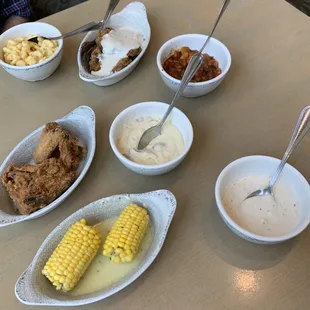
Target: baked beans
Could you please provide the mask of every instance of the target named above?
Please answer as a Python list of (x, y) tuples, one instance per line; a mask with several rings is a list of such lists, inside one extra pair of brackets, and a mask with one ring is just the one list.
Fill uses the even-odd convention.
[[(191, 58), (194, 54), (198, 52), (197, 50), (192, 50), (188, 47), (183, 47), (179, 50), (172, 50), (170, 55), (165, 60), (163, 64), (163, 69), (171, 76), (179, 80), (181, 80), (183, 76), (187, 66)], [(203, 62), (201, 66), (192, 79), (191, 82), (202, 82), (210, 80), (216, 77), (221, 74), (221, 70), (218, 63), (215, 58), (207, 54), (203, 54)]]

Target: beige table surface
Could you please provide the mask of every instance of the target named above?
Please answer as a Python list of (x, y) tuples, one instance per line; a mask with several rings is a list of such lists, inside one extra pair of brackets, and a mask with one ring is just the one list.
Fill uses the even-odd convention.
[[(184, 33), (206, 33), (211, 27), (221, 1), (145, 0), (152, 29), (152, 38), (149, 48), (137, 69), (126, 79), (114, 86), (102, 88), (81, 81), (78, 76), (76, 53), (82, 36), (66, 39), (63, 62), (53, 76), (44, 82), (30, 83), (17, 80), (0, 70), (0, 161), (27, 134), (42, 124), (60, 117), (79, 105), (89, 105), (94, 109), (97, 119), (97, 150), (92, 166), (82, 183), (64, 203), (50, 214), (38, 219), (0, 229), (0, 309), (27, 309), (14, 296), (15, 281), (31, 261), (42, 241), (62, 220), (91, 201), (118, 193), (134, 193), (166, 188), (174, 193), (178, 201), (178, 207), (164, 246), (156, 260), (144, 274), (126, 289), (103, 301), (78, 309), (258, 309), (305, 310), (310, 308), (310, 230), (306, 230), (299, 238), (287, 243), (270, 247), (251, 244), (238, 238), (225, 226), (218, 214), (214, 199), (214, 185), (219, 172), (232, 160), (246, 155), (265, 154), (280, 157), (285, 149), (298, 116), (302, 108), (309, 103), (310, 85), (310, 19), (282, 0), (233, 0), (216, 33), (216, 37), (226, 44), (232, 55), (232, 67), (224, 83), (213, 93), (198, 99), (181, 99), (179, 106), (189, 117), (194, 127), (195, 139), (190, 153), (182, 165), (169, 174), (155, 177), (144, 177), (127, 170), (117, 159), (110, 148), (108, 140), (109, 127), (117, 114), (125, 108), (138, 102), (153, 100), (169, 102), (173, 94), (163, 83), (156, 68), (155, 56), (160, 46), (171, 37)], [(65, 32), (91, 20), (102, 18), (108, 1), (93, 0), (45, 19)], [(309, 138), (303, 144), (289, 161), (310, 180)], [(122, 1), (119, 10), (128, 2)]]

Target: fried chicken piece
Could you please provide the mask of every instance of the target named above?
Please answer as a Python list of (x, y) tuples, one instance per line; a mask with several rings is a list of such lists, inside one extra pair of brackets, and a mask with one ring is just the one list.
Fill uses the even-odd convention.
[(68, 171), (66, 167), (60, 159), (50, 158), (45, 160), (41, 163), (34, 166), (27, 165), (21, 167), (9, 166), (6, 170), (2, 177), (2, 183), (6, 188), (10, 196), (17, 205), (18, 212), (25, 215), (27, 215), (46, 206), (57, 198), (70, 187), (77, 177), (76, 173), (72, 171)]
[(142, 51), (141, 47), (140, 47), (136, 49), (132, 49), (127, 53), (127, 57), (124, 58), (120, 60), (119, 61), (114, 67), (112, 71), (115, 72), (117, 72), (123, 69), (129, 65), (140, 53)]
[(88, 73), (91, 73), (90, 66), (90, 61), (92, 53), (97, 46), (95, 41), (90, 41), (92, 42), (84, 42), (81, 49), (81, 61), (84, 68)]
[(92, 52), (90, 58), (89, 64), (89, 68), (90, 72), (93, 71), (99, 71), (101, 69), (101, 65), (98, 56), (102, 53), (100, 48), (97, 45)]
[(115, 72), (117, 72), (121, 70), (127, 66), (132, 62), (132, 59), (128, 57), (126, 57), (118, 61), (118, 63), (114, 66), (112, 71)]
[(52, 156), (53, 153), (58, 146), (60, 141), (64, 138), (65, 134), (64, 130), (55, 122), (51, 122), (53, 123), (47, 123), (41, 134), (40, 139), (39, 145), (38, 145), (33, 154), (34, 162), (39, 163)]
[(89, 60), (88, 67), (89, 65), (89, 73), (91, 73), (93, 71), (98, 71), (101, 69), (101, 65), (98, 57), (102, 54), (102, 48), (101, 41), (103, 36), (109, 33), (112, 29), (110, 28), (106, 28), (104, 29), (99, 31), (99, 32), (94, 42), (96, 43), (96, 45), (92, 50)]
[(82, 160), (86, 152), (86, 149), (77, 138), (73, 137), (70, 134), (65, 136), (65, 138), (61, 140), (58, 147), (59, 149), (59, 157), (64, 165), (69, 169), (72, 170), (72, 169), (76, 169)]
[(53, 157), (61, 159), (66, 168), (70, 170), (76, 168), (81, 161), (83, 157), (86, 152), (86, 149), (78, 139), (72, 136), (70, 132), (64, 129), (58, 124), (55, 122), (47, 123), (41, 134), (40, 141), (33, 155), (34, 160), (36, 163), (40, 163), (49, 158)]
[(142, 49), (141, 47), (138, 47), (140, 48), (132, 49), (127, 53), (127, 56), (134, 59), (141, 53)]
[[(102, 68), (98, 57), (102, 54), (102, 47), (101, 43), (103, 36), (109, 33), (113, 28), (106, 28), (99, 31), (99, 32), (95, 40), (96, 47), (92, 42), (85, 42), (82, 47), (82, 58), (84, 59), (85, 67), (90, 74), (93, 71), (98, 71)], [(127, 53), (127, 57), (123, 58), (116, 64), (112, 70), (113, 72), (117, 72), (121, 70), (130, 64), (142, 51), (141, 47), (131, 50)], [(89, 61), (85, 60), (89, 58)]]
[(95, 40), (96, 43), (98, 47), (102, 47), (101, 46), (102, 37), (107, 34), (113, 29), (111, 28), (106, 28), (104, 29), (99, 31), (99, 32)]
[(100, 63), (98, 59), (98, 56), (102, 53), (102, 49), (101, 42), (103, 36), (108, 33), (113, 29), (110, 28), (106, 28), (104, 29), (99, 31), (98, 35), (94, 41), (87, 41), (83, 43), (81, 50), (81, 61), (84, 68), (88, 73), (91, 73), (91, 71), (97, 71), (101, 69)]

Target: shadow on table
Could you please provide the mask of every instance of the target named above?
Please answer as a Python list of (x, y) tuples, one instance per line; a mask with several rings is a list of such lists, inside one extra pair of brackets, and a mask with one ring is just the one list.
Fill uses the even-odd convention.
[(249, 270), (258, 270), (267, 269), (278, 264), (280, 262), (287, 256), (298, 241), (298, 238), (280, 244), (272, 245), (264, 245), (254, 244), (244, 240), (239, 237), (232, 232), (230, 230), (225, 224), (218, 213), (215, 200), (214, 199), (213, 207), (206, 212), (205, 216), (209, 218), (207, 222), (207, 218), (203, 218), (204, 223), (212, 223), (208, 225), (201, 224), (204, 229), (204, 233), (209, 246), (223, 261), (238, 268)]

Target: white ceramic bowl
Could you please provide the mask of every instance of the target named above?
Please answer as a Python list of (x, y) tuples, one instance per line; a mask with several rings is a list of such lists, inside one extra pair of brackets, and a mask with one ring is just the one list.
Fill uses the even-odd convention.
[(174, 108), (169, 117), (173, 125), (177, 127), (183, 136), (184, 144), (184, 151), (176, 158), (166, 163), (158, 165), (144, 165), (136, 163), (128, 159), (120, 153), (117, 147), (117, 143), (124, 125), (138, 116), (163, 116), (169, 106), (165, 103), (157, 102), (143, 102), (131, 106), (124, 110), (116, 117), (111, 126), (109, 134), (110, 145), (111, 145), (113, 151), (119, 160), (129, 169), (139, 174), (146, 175), (158, 175), (163, 174), (173, 169), (181, 163), (189, 151), (191, 147), (193, 139), (193, 129), (191, 123), (185, 114), (177, 108)]
[(81, 61), (81, 49), (84, 42), (88, 41), (92, 41), (97, 37), (98, 31), (89, 32), (84, 38), (80, 45), (78, 52), (77, 58), (79, 70), (79, 75), (82, 80), (93, 83), (99, 86), (108, 86), (116, 83), (120, 81), (129, 75), (134, 69), (138, 64), (145, 52), (148, 46), (150, 40), (151, 32), (150, 26), (147, 17), (146, 8), (141, 2), (135, 1), (126, 6), (122, 11), (114, 15), (112, 15), (106, 27), (116, 28), (125, 27), (125, 26), (130, 27), (143, 34), (145, 39), (142, 45), (142, 50), (136, 59), (123, 69), (118, 72), (112, 74), (108, 76), (96, 76), (89, 73), (83, 68)]
[(63, 48), (63, 40), (58, 40), (58, 47), (56, 51), (53, 56), (40, 63), (34, 65), (21, 67), (10, 65), (3, 61), (3, 54), (2, 49), (7, 43), (8, 39), (14, 39), (19, 36), (26, 36), (30, 34), (39, 35), (47, 37), (61, 36), (61, 32), (55, 27), (51, 25), (45, 23), (39, 22), (32, 22), (28, 23), (21, 24), (9, 29), (0, 36), (0, 65), (10, 74), (19, 79), (30, 81), (36, 81), (43, 80), (47, 78), (56, 70), (60, 63), (62, 58)]
[(222, 218), (228, 227), (236, 234), (242, 238), (254, 243), (267, 244), (276, 244), (290, 239), (298, 235), (307, 227), (310, 222), (310, 187), (307, 181), (300, 172), (290, 165), (286, 164), (279, 180), (281, 182), (292, 188), (296, 196), (300, 210), (300, 217), (299, 222), (296, 228), (288, 234), (277, 237), (271, 237), (261, 236), (250, 232), (242, 228), (235, 222), (232, 219), (226, 211), (223, 205), (222, 200), (225, 190), (234, 180), (251, 175), (261, 175), (270, 177), (276, 170), (281, 160), (272, 157), (264, 156), (247, 156), (234, 161), (224, 168), (217, 179), (215, 187), (215, 196), (218, 209)]
[[(94, 156), (96, 146), (95, 133), (95, 116), (94, 112), (90, 107), (84, 106), (80, 106), (63, 117), (55, 121), (84, 142), (87, 148), (87, 153), (78, 168), (79, 176), (71, 186), (61, 195), (47, 206), (29, 215), (19, 215), (14, 212), (14, 204), (7, 191), (4, 186), (0, 183), (0, 227), (2, 227), (37, 218), (42, 216), (50, 212), (62, 203), (74, 190), (83, 179), (91, 164)], [(41, 133), (45, 125), (32, 132), (25, 138), (13, 149), (0, 166), (0, 174), (1, 176), (9, 165), (22, 165), (33, 164), (32, 155), (39, 141)]]
[[(139, 277), (151, 264), (155, 259), (162, 247), (175, 212), (177, 203), (173, 194), (166, 190), (159, 190), (157, 191), (139, 194), (127, 194), (117, 195), (101, 199), (91, 203), (73, 214), (66, 219), (50, 233), (41, 246), (30, 265), (23, 273), (17, 281), (15, 287), (15, 294), (19, 301), (27, 305), (48, 306), (80, 306), (98, 301), (113, 295), (127, 286)], [(137, 265), (130, 273), (108, 287), (95, 292), (77, 296), (67, 295), (56, 290), (50, 282), (43, 276), (41, 272), (46, 262), (70, 226), (82, 218), (85, 218), (90, 225), (94, 225), (104, 220), (118, 216), (122, 211), (130, 202), (143, 206), (147, 209), (150, 215), (150, 220), (154, 230), (153, 239), (149, 249), (145, 255)], [(102, 244), (99, 251), (102, 252)]]
[[(214, 79), (205, 82), (189, 83), (183, 92), (183, 96), (188, 97), (198, 97), (207, 94), (216, 88), (223, 80), (229, 71), (231, 64), (231, 56), (229, 51), (224, 44), (212, 37), (203, 51), (216, 59), (219, 63), (222, 73)], [(208, 37), (208, 36), (200, 34), (185, 34), (173, 38), (166, 42), (159, 50), (157, 56), (157, 65), (161, 76), (165, 84), (171, 89), (176, 92), (180, 84), (180, 80), (176, 79), (171, 76), (164, 70), (162, 65), (164, 61), (169, 55), (172, 49), (179, 49), (184, 46), (186, 46), (193, 50), (200, 50), (200, 49)]]

